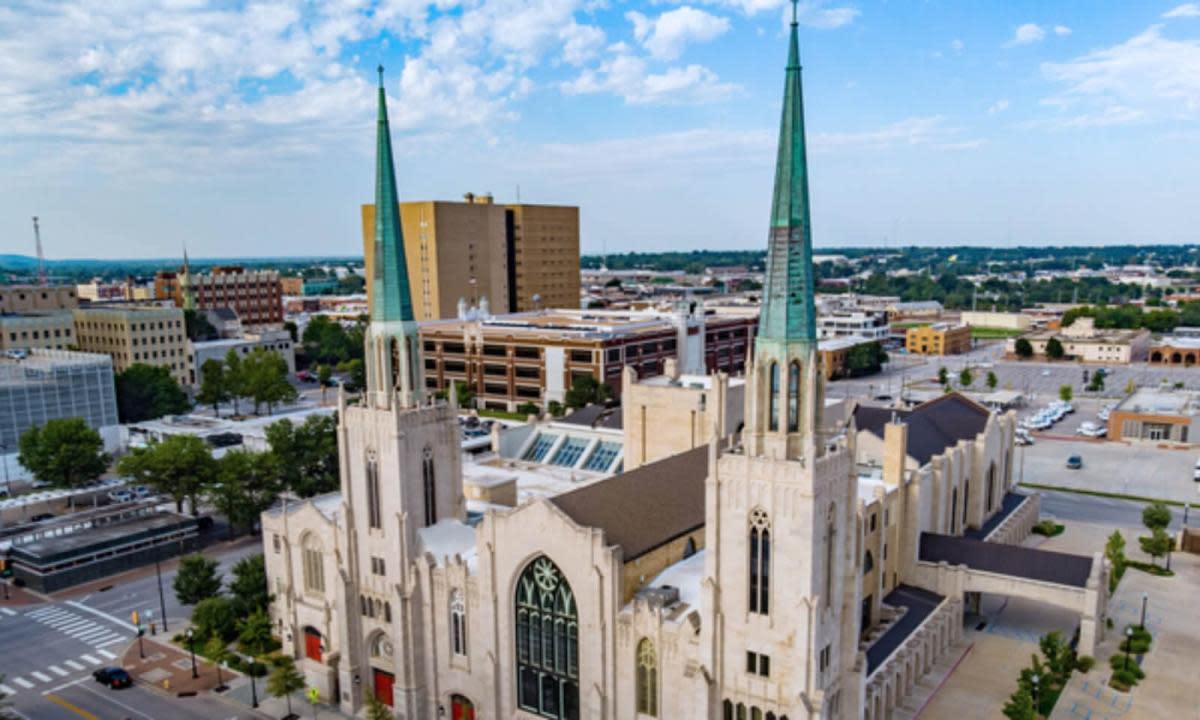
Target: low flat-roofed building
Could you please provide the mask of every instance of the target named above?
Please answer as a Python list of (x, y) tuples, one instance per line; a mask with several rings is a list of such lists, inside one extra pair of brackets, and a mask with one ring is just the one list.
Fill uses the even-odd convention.
[(1200, 363), (1200, 328), (1179, 327), (1173, 333), (1152, 341), (1148, 353), (1148, 362), (1155, 364), (1193, 366)]
[[(1077, 317), (1071, 325), (1055, 329), (1048, 329), (1025, 334), (1020, 337), (1031, 343), (1034, 359), (1046, 359), (1046, 345), (1055, 337), (1063, 348), (1064, 358), (1093, 363), (1127, 363), (1145, 360), (1148, 356), (1151, 343), (1151, 333), (1145, 329), (1096, 329), (1092, 317)], [(1017, 338), (1010, 338), (1006, 345), (1006, 353), (1015, 358)]]
[(62, 310), (71, 310), (78, 306), (78, 299), (76, 287), (71, 285), (0, 285), (0, 313), (12, 313), (16, 314)]
[(970, 327), (963, 325), (952, 325), (948, 323), (936, 323), (929, 325), (923, 325), (907, 328), (905, 335), (905, 346), (908, 352), (925, 355), (952, 355), (969, 351), (971, 347), (971, 334)]
[(198, 386), (203, 381), (201, 368), (208, 359), (223, 360), (231, 349), (243, 357), (260, 348), (279, 355), (286, 362), (289, 375), (295, 373), (295, 352), (290, 333), (286, 330), (249, 333), (239, 338), (231, 338), (203, 341), (189, 341), (188, 380), (191, 385)]
[(1027, 331), (1033, 326), (1033, 317), (1024, 313), (984, 311), (962, 311), (960, 319), (961, 323), (973, 327), (994, 328), (1017, 331)]
[(21, 314), (0, 314), (0, 350), (21, 349), (44, 349), (67, 350), (75, 346), (74, 320), (72, 312), (68, 310)]
[(1175, 389), (1140, 388), (1126, 398), (1109, 414), (1107, 438), (1114, 439), (1192, 445), (1200, 444), (1198, 421), (1200, 414), (1200, 393)]
[(881, 341), (886, 340), (891, 330), (886, 312), (880, 311), (833, 311), (820, 314), (817, 319), (818, 327), (818, 339), (846, 338)]

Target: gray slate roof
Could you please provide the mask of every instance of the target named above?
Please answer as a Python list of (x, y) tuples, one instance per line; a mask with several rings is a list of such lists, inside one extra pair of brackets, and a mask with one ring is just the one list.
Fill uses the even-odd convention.
[(911, 410), (899, 410), (888, 408), (860, 405), (853, 411), (858, 430), (867, 430), (883, 439), (885, 426), (894, 416), (908, 424), (908, 454), (922, 465), (962, 440), (975, 439), (986, 427), (990, 414), (986, 408), (957, 393), (951, 393), (922, 404)]
[(1092, 565), (1092, 559), (1088, 557), (1004, 544), (986, 542), (969, 538), (923, 532), (920, 537), (919, 560), (934, 563), (945, 561), (952, 565), (965, 565), (972, 569), (1082, 588), (1086, 586)]

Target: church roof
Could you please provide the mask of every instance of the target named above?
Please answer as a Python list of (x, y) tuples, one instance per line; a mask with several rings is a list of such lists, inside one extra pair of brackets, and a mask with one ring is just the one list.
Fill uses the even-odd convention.
[(908, 455), (923, 465), (961, 440), (975, 439), (985, 428), (990, 417), (990, 411), (958, 393), (949, 393), (937, 399), (924, 403), (909, 411), (880, 407), (859, 405), (854, 412), (856, 427), (860, 430), (867, 430), (883, 439), (885, 426), (894, 416), (908, 425)]
[(377, 125), (374, 248), (373, 277), (367, 280), (373, 284), (370, 314), (372, 321), (393, 322), (413, 321), (413, 313), (399, 210), (399, 201), (394, 166), (386, 99), (383, 83), (383, 69), (381, 65), (378, 69), (379, 75)]
[(705, 525), (705, 485), (708, 469), (708, 447), (702, 446), (600, 481), (568, 493), (551, 498), (552, 502), (578, 524), (603, 530), (608, 543), (620, 547), (626, 562)]
[(620, 406), (611, 407), (595, 404), (590, 404), (559, 419), (558, 422), (580, 425), (596, 428), (622, 429), (622, 412)]

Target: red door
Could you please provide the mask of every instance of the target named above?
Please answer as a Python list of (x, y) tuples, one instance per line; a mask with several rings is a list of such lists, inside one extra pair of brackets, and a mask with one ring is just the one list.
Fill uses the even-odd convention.
[(320, 662), (322, 660), (321, 641), (321, 637), (319, 633), (311, 629), (305, 629), (305, 654), (307, 658)]
[(373, 684), (376, 699), (391, 708), (394, 704), (393, 688), (394, 682), (394, 678), (393, 674), (377, 669), (373, 669)]
[(452, 698), (452, 720), (475, 720), (475, 711), (473, 705), (469, 699), (459, 695), (454, 695)]

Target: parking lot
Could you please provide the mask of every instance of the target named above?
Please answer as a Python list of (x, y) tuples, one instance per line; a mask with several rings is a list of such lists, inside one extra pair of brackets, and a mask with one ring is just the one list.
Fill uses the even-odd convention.
[[(1060, 435), (1035, 434), (1034, 446), (1019, 448), (1015, 472), (1027, 482), (1057, 487), (1163, 499), (1196, 504), (1200, 501), (1200, 483), (1193, 481), (1193, 468), (1199, 454), (1196, 450), (1176, 449), (1163, 449), (1156, 446), (1080, 439), (1057, 439)], [(1080, 470), (1071, 470), (1066, 467), (1067, 458), (1078, 454), (1084, 463)]]

